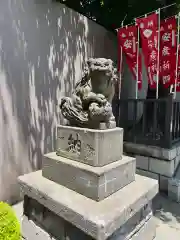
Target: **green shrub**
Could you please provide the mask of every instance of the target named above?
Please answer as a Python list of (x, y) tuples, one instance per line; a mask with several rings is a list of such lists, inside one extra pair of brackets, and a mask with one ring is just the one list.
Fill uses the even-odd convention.
[(21, 235), (20, 224), (12, 207), (5, 203), (1, 202), (0, 203), (0, 240), (19, 240), (21, 239)]

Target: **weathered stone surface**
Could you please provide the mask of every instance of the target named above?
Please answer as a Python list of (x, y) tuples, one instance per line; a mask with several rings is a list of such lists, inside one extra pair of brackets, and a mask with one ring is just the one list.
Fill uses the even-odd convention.
[(173, 177), (174, 178), (169, 179), (168, 182), (168, 195), (171, 199), (176, 201), (179, 202), (180, 202), (180, 165), (179, 165), (175, 174)]
[(134, 234), (131, 239), (128, 240), (153, 240), (155, 238), (156, 234), (156, 226), (153, 218), (150, 218), (150, 219), (146, 221), (139, 231)]
[(150, 215), (148, 216), (144, 219), (137, 225), (133, 228), (133, 229), (128, 235), (124, 236), (120, 234), (119, 234), (109, 239), (112, 240), (153, 240), (156, 234), (156, 227), (153, 217), (152, 219), (152, 214), (148, 214)]
[(172, 149), (164, 149), (159, 147), (149, 146), (147, 146), (142, 144), (126, 143), (128, 142), (124, 143), (125, 149), (126, 154), (136, 157), (136, 161), (137, 173), (143, 176), (146, 176), (155, 179), (157, 179), (157, 175), (159, 175), (159, 187), (160, 191), (167, 192), (168, 190), (168, 182), (169, 178), (172, 178), (176, 172), (180, 162), (180, 144), (176, 144)]
[[(77, 228), (64, 220), (56, 214), (46, 208), (35, 200), (26, 196), (25, 195), (25, 200), (24, 215), (28, 217), (30, 223), (34, 222), (44, 230), (50, 235), (58, 239), (64, 239), (68, 237), (70, 240), (85, 239), (93, 239), (87, 235)], [(122, 240), (131, 238), (134, 234), (135, 237), (137, 232), (140, 230), (152, 216), (152, 205), (150, 201), (147, 205), (142, 208), (134, 215), (122, 226), (112, 235), (107, 240), (112, 240), (117, 239)]]
[(109, 236), (108, 240), (123, 240), (127, 239), (128, 240), (133, 239), (133, 237), (135, 237), (137, 232), (139, 232), (148, 220), (151, 219), (152, 215), (152, 211), (149, 211), (150, 210), (148, 207), (148, 211), (143, 211), (144, 208), (141, 210), (131, 218), (119, 229), (110, 237)]
[(169, 179), (168, 184), (168, 197), (173, 200), (177, 202), (180, 202), (180, 181), (178, 179), (172, 178), (174, 179)]
[(161, 192), (163, 192), (167, 193), (168, 189), (168, 182), (170, 178), (165, 176), (159, 175), (159, 188)]
[(104, 240), (111, 236), (113, 233), (123, 225), (144, 206), (158, 193), (158, 185), (157, 181), (142, 176), (136, 175), (136, 180), (104, 200), (100, 202), (96, 202), (62, 186), (42, 177), (42, 172), (40, 171), (34, 173), (28, 174), (18, 178), (21, 188), (25, 195), (33, 198), (46, 207), (87, 234), (98, 240)]
[(144, 170), (148, 170), (149, 166), (149, 158), (145, 156), (136, 155), (135, 158), (136, 156), (136, 167)]
[(56, 214), (45, 207), (37, 201), (33, 199), (28, 197), (29, 196), (24, 196), (24, 215), (30, 220), (31, 220), (39, 226), (44, 230), (50, 235), (56, 238), (64, 239), (66, 232), (65, 221)]
[(111, 121), (107, 123), (100, 123), (99, 125), (99, 129), (102, 130), (111, 129), (116, 128), (116, 122), (112, 121)]
[[(25, 216), (23, 216), (22, 221), (22, 226), (23, 236), (25, 240), (59, 240), (54, 238), (50, 235), (50, 234), (40, 227), (41, 226), (36, 225), (34, 221), (30, 220)], [(63, 240), (65, 240), (65, 238), (60, 238)]]
[(175, 158), (171, 160), (167, 160), (155, 158), (144, 156), (136, 155), (136, 166), (138, 169), (145, 170), (158, 174), (163, 175), (167, 177), (172, 177), (179, 163), (180, 159), (180, 157), (178, 156)]
[[(27, 240), (33, 239), (34, 240), (75, 240), (79, 239), (84, 240), (92, 240), (94, 239), (85, 234), (77, 228), (71, 225), (69, 227), (68, 232), (67, 234), (63, 236), (59, 235), (59, 237), (54, 237), (38, 225), (33, 221), (29, 219), (25, 216), (23, 216), (22, 223), (22, 228), (24, 233), (23, 238)], [(119, 235), (117, 234), (114, 236), (108, 238), (108, 240), (153, 240), (155, 236), (156, 232), (156, 228), (155, 223), (153, 218), (151, 218), (146, 221), (143, 220), (143, 221), (139, 223), (140, 224), (136, 226), (135, 230), (130, 233), (129, 236), (124, 236), (120, 233)]]
[(95, 58), (97, 59), (90, 58), (87, 62), (85, 69), (84, 74), (82, 78), (76, 85), (71, 97), (62, 97), (60, 107), (63, 117), (68, 120), (70, 126), (76, 126), (90, 128), (99, 129), (99, 125), (103, 122), (108, 123), (112, 120), (115, 124), (115, 119), (112, 112), (112, 108), (111, 104), (115, 91), (115, 84), (118, 78), (117, 69), (115, 68), (112, 60), (103, 58)]
[(157, 180), (159, 180), (159, 175), (155, 173), (143, 170), (139, 169), (136, 169), (136, 174), (137, 174), (147, 177)]
[(124, 151), (126, 152), (133, 153), (139, 155), (143, 155), (149, 157), (157, 158), (167, 160), (171, 160), (175, 158), (176, 156), (180, 155), (180, 144), (175, 145), (172, 149), (166, 149), (155, 146), (149, 146), (141, 144), (130, 143), (128, 142), (124, 142)]
[(168, 177), (172, 177), (174, 173), (175, 169), (175, 165), (174, 160), (168, 161), (167, 161), (160, 159), (153, 158), (149, 158), (149, 171), (155, 172)]
[(154, 179), (159, 181), (159, 191), (162, 192), (167, 193), (168, 191), (168, 181), (170, 178), (159, 174), (144, 170), (138, 169), (136, 169), (136, 174), (137, 174), (147, 177)]
[(85, 196), (97, 201), (100, 201), (117, 191), (121, 188), (125, 186), (135, 180), (135, 173), (136, 165), (135, 158), (125, 156), (120, 160), (102, 167), (95, 167), (91, 166), (65, 158), (57, 156), (55, 152), (44, 155), (43, 164), (42, 175), (48, 179), (67, 187)]
[(180, 147), (178, 143), (177, 145), (177, 149), (176, 147), (177, 152), (177, 156), (180, 155)]
[(177, 155), (175, 159), (174, 160), (174, 167), (175, 171), (174, 169), (175, 172), (180, 162), (180, 155)]
[(122, 159), (123, 147), (123, 129), (119, 128), (110, 129), (106, 130), (95, 130), (82, 128), (62, 126), (60, 124), (57, 128), (57, 155), (64, 157), (70, 158), (70, 159), (94, 166), (103, 166), (115, 161)]

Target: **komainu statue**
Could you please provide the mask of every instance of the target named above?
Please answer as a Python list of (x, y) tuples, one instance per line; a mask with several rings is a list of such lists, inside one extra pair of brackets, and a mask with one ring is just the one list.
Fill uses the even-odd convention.
[(97, 129), (101, 128), (101, 126), (105, 126), (105, 128), (111, 128), (116, 126), (114, 117), (112, 111), (112, 101), (115, 91), (115, 84), (117, 81), (118, 77), (116, 68), (113, 65), (113, 61), (109, 59), (99, 58), (91, 58), (87, 61), (84, 73), (82, 78), (76, 85), (71, 98), (67, 97), (62, 97), (60, 107), (63, 117), (68, 120), (68, 125), (73, 126), (90, 128)]

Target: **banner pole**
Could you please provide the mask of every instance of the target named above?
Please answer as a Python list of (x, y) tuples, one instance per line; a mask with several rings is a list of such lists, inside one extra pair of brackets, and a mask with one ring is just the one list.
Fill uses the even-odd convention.
[[(123, 56), (123, 49), (121, 45), (120, 47), (120, 61), (119, 65), (120, 63), (119, 70), (119, 96), (118, 97), (120, 101), (121, 92), (121, 88), (122, 78), (122, 70)], [(124, 20), (126, 19), (124, 19), (121, 24), (121, 28), (123, 28), (124, 24)]]
[[(120, 47), (120, 55), (119, 70), (119, 84), (118, 89), (119, 87), (118, 91), (119, 89), (118, 94), (118, 101), (119, 99), (118, 105), (119, 103), (118, 112), (119, 115), (118, 120), (118, 124), (119, 124), (121, 111), (120, 104), (121, 92), (122, 78), (122, 70), (123, 56), (123, 49), (121, 45)], [(124, 22), (125, 21), (122, 21), (121, 26), (123, 29)]]
[[(138, 99), (138, 88), (139, 74), (138, 75), (139, 71), (139, 46), (140, 32), (139, 27), (138, 25), (137, 34), (137, 54), (136, 69), (136, 87), (135, 98)], [(136, 23), (136, 18), (135, 21)]]
[(179, 32), (180, 18), (180, 13), (178, 13), (177, 17), (178, 15), (178, 26), (177, 39), (177, 43), (176, 58), (176, 69), (175, 82), (174, 97), (175, 100), (176, 96), (176, 91), (177, 87), (178, 73), (178, 65), (179, 51)]
[(158, 12), (158, 47), (157, 45), (158, 49), (158, 53), (157, 64), (157, 74), (156, 78), (157, 76), (156, 87), (156, 99), (158, 99), (159, 95), (159, 76), (160, 60), (160, 25), (161, 21), (160, 10), (161, 10), (159, 7)]
[(120, 47), (120, 61), (119, 65), (120, 63), (119, 70), (120, 68), (119, 75), (119, 100), (121, 95), (121, 90), (122, 76), (122, 64), (123, 58), (122, 60), (123, 54), (123, 50), (121, 45)]

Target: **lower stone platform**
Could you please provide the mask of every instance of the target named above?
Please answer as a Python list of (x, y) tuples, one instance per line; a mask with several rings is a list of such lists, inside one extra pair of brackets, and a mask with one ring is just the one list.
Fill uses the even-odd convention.
[[(81, 231), (77, 228), (67, 224), (66, 229), (66, 230), (61, 232), (61, 234), (56, 237), (55, 237), (47, 232), (47, 231), (37, 224), (32, 220), (29, 219), (25, 216), (24, 215), (22, 221), (23, 235), (24, 239), (29, 240), (68, 240), (93, 240), (93, 238), (92, 238)], [(117, 234), (112, 236), (107, 239), (110, 240), (153, 240), (155, 237), (155, 224), (152, 217), (150, 216), (149, 215), (149, 219), (143, 221), (138, 224), (134, 231), (133, 231), (128, 235), (125, 237), (121, 235), (121, 236)], [(61, 226), (59, 226), (61, 230)]]
[[(76, 227), (64, 220), (56, 214), (51, 211), (35, 200), (26, 196), (25, 195), (24, 202), (24, 214), (22, 224), (23, 232), (23, 236), (27, 239), (25, 240), (32, 239), (39, 239), (41, 236), (41, 239), (50, 239), (53, 235), (53, 239), (69, 239), (73, 240), (86, 239), (92, 239), (91, 237), (84, 233)], [(152, 214), (151, 202), (150, 202), (134, 215), (119, 229), (111, 236), (107, 240), (112, 240), (136, 239), (135, 236), (141, 237), (143, 236), (151, 240), (154, 238), (150, 236), (155, 236), (155, 227), (153, 221), (151, 220)]]
[[(136, 175), (135, 181), (100, 202), (97, 202), (90, 199), (67, 188), (53, 182), (47, 179), (42, 176), (42, 171), (36, 172), (19, 177), (19, 182), (23, 192), (27, 197), (25, 198), (36, 200), (37, 204), (36, 210), (31, 211), (32, 215), (31, 218), (26, 210), (30, 205), (25, 206), (25, 210), (24, 214), (30, 218), (29, 220), (23, 220), (28, 224), (34, 224), (35, 229), (38, 220), (32, 217), (38, 214), (34, 213), (39, 211), (39, 222), (43, 223), (45, 216), (51, 211), (58, 218), (63, 220), (55, 222), (59, 224), (59, 237), (63, 226), (62, 222), (68, 222), (71, 227), (68, 234), (68, 239), (73, 240), (77, 239), (116, 240), (153, 240), (155, 233), (155, 227), (151, 218), (152, 214), (150, 205), (151, 201), (158, 192), (158, 184), (156, 180), (150, 179), (142, 176)], [(75, 234), (73, 231), (81, 233), (83, 237), (73, 238)], [(60, 239), (48, 233), (48, 235), (42, 240), (49, 240), (48, 236), (51, 236), (56, 240)], [(46, 211), (42, 210), (38, 205), (48, 210)], [(43, 239), (41, 238), (31, 237), (35, 239)], [(22, 230), (24, 231), (25, 227), (24, 225)], [(36, 224), (32, 222), (36, 220)], [(31, 232), (34, 231), (31, 227)], [(39, 229), (43, 231), (42, 228)]]

